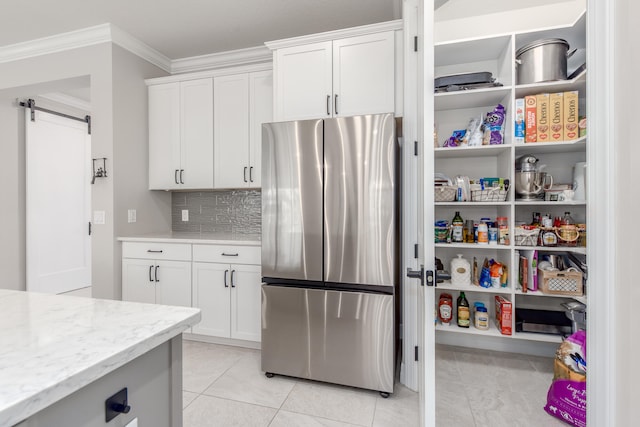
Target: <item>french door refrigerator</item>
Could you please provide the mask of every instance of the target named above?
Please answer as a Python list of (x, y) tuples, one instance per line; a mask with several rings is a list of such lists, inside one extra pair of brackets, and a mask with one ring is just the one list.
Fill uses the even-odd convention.
[(393, 392), (394, 374), (395, 297), (398, 280), (397, 147), (393, 114), (374, 115), (263, 124), (262, 160), (262, 368), (268, 377), (279, 374), (377, 390), (386, 395)]

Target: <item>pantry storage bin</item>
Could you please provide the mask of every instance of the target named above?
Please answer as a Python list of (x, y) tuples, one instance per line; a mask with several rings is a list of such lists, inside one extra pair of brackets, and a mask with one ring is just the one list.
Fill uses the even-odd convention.
[(456, 191), (457, 193), (457, 188), (452, 186), (435, 186), (434, 197), (436, 202), (448, 202), (455, 201)]
[(475, 202), (501, 202), (506, 200), (508, 194), (508, 190), (504, 190), (497, 187), (483, 190), (471, 190), (471, 200)]
[(521, 226), (516, 226), (514, 230), (514, 242), (516, 246), (537, 246), (538, 236), (540, 230), (539, 228), (531, 229), (527, 229)]
[(538, 269), (538, 278), (541, 285), (541, 292), (546, 294), (574, 296), (583, 296), (583, 287), (582, 272), (567, 271), (551, 271)]

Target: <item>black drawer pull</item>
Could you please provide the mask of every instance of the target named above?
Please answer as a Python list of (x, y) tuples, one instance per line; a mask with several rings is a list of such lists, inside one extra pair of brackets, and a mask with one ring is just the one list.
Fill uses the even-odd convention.
[(147, 250), (148, 253), (163, 253), (163, 250)]
[(236, 257), (240, 255), (238, 253), (232, 254), (228, 254), (223, 252), (222, 255), (223, 256)]

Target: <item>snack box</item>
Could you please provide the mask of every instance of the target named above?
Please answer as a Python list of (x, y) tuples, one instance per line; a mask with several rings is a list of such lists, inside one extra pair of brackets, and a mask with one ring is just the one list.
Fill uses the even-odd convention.
[(525, 102), (524, 98), (519, 98), (515, 100), (515, 116), (514, 135), (515, 143), (525, 143)]
[(536, 114), (537, 110), (536, 105), (536, 96), (525, 96), (525, 142), (529, 143), (537, 141), (536, 122)]
[(512, 303), (502, 296), (496, 294), (495, 299), (495, 303), (496, 323), (499, 330), (503, 335), (512, 335)]
[(549, 103), (549, 95), (550, 94), (546, 93), (536, 95), (536, 122), (537, 142), (548, 142), (550, 139), (550, 126)]
[(569, 91), (563, 93), (564, 101), (564, 140), (569, 141), (577, 139), (579, 136), (579, 129), (578, 125), (579, 121), (578, 100), (578, 91)]
[(550, 110), (550, 124), (549, 141), (564, 141), (564, 116), (563, 112), (564, 106), (563, 102), (564, 98), (562, 92), (558, 93), (552, 93), (549, 98)]

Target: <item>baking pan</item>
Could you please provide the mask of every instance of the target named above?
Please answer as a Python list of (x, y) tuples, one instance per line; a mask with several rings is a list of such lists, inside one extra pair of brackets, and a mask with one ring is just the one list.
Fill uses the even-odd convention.
[(491, 72), (474, 72), (470, 73), (464, 73), (448, 75), (435, 78), (434, 83), (436, 88), (455, 85), (460, 86), (484, 83), (492, 83), (494, 80)]

